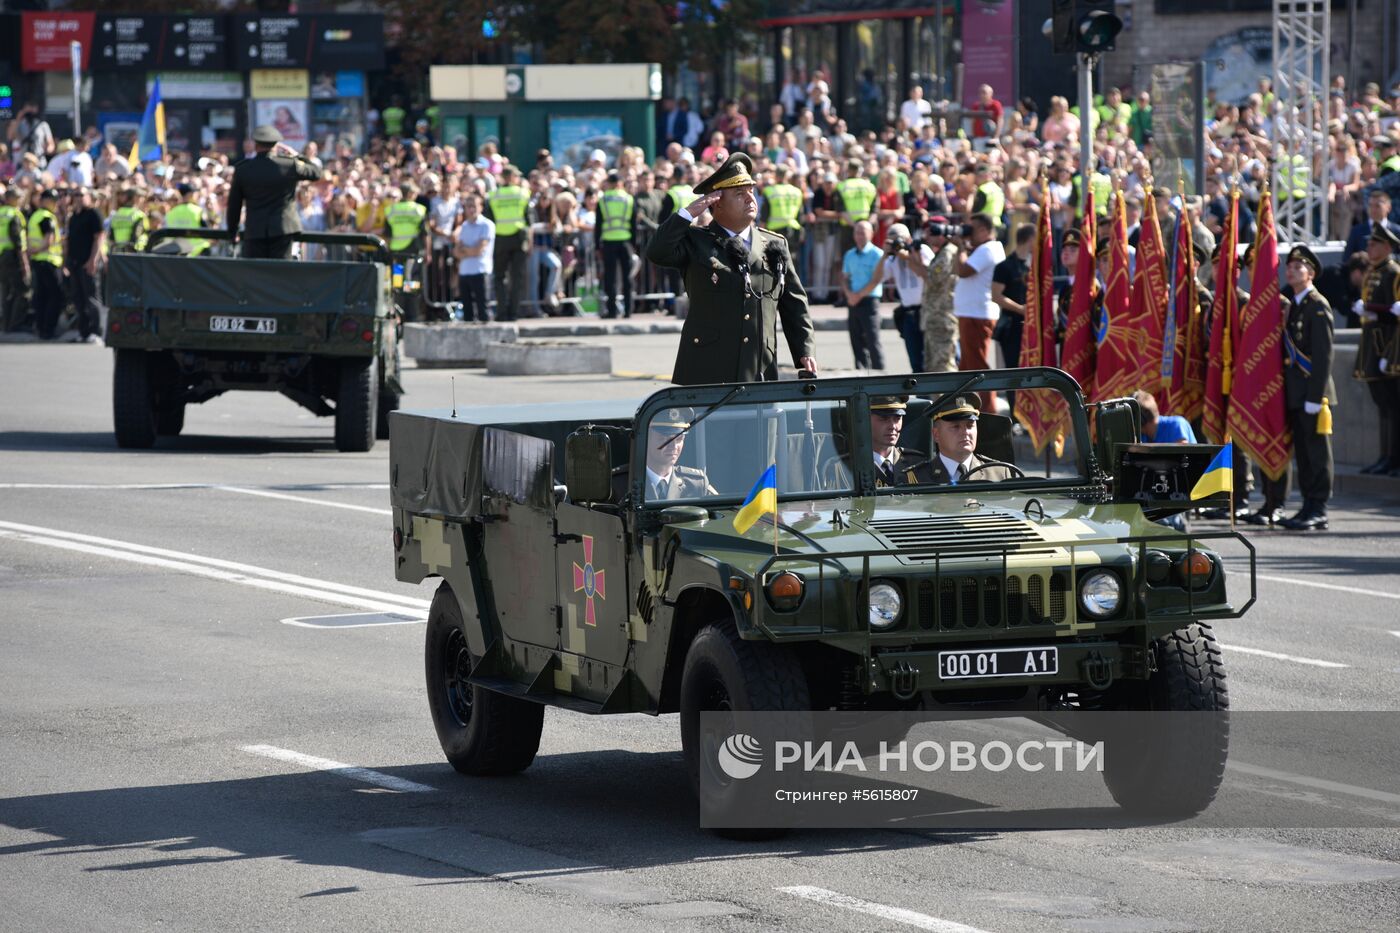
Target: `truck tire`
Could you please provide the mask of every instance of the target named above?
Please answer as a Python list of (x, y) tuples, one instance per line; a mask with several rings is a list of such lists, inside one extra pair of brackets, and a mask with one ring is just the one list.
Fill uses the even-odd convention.
[(438, 588), (432, 603), (427, 624), (425, 661), (428, 702), (436, 731), (446, 758), (459, 773), (470, 775), (502, 775), (520, 772), (531, 764), (539, 747), (545, 706), (466, 683), (474, 659), (468, 649), (460, 609), (451, 588), (445, 583)]
[(158, 436), (177, 436), (182, 432), (185, 418), (186, 404), (181, 402), (158, 409), (156, 417), (156, 428)]
[(154, 401), (154, 389), (151, 368), (151, 355), (145, 351), (133, 349), (117, 349), (116, 354), (113, 382), (114, 432), (118, 446), (127, 449), (144, 449), (152, 447), (157, 437), (157, 419)]
[(344, 452), (363, 452), (371, 450), (374, 446), (379, 386), (377, 358), (344, 360), (341, 364), (335, 414), (335, 442), (338, 450)]
[[(761, 642), (742, 641), (731, 619), (724, 619), (703, 627), (692, 642), (686, 656), (681, 682), (680, 711), (684, 763), (697, 796), (702, 795), (701, 768), (705, 769), (709, 794), (704, 801), (711, 813), (723, 813), (739, 785), (719, 768), (718, 760), (719, 745), (734, 731), (708, 732), (702, 729), (701, 714), (707, 711), (764, 711), (805, 713), (811, 710), (809, 686), (799, 660), (789, 649)], [(715, 830), (721, 835), (736, 839), (755, 840), (779, 837), (785, 830), (749, 826)]]
[(1154, 641), (1157, 667), (1130, 708), (1173, 713), (1156, 728), (1131, 727), (1128, 735), (1119, 734), (1105, 749), (1103, 780), (1117, 804), (1131, 814), (1159, 818), (1187, 818), (1203, 811), (1214, 799), (1224, 774), (1229, 745), (1228, 694), (1221, 652), (1209, 625), (1195, 623)]
[(379, 392), (378, 409), (376, 421), (376, 440), (388, 440), (390, 436), (389, 423), (389, 413), (398, 410), (401, 404), (401, 396), (391, 390), (386, 386), (381, 385)]

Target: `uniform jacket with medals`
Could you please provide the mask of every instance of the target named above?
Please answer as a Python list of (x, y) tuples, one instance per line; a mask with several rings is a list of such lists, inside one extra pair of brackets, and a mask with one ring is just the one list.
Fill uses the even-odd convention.
[(746, 257), (739, 252), (723, 227), (716, 222), (698, 228), (677, 212), (664, 221), (647, 247), (648, 258), (657, 265), (681, 270), (690, 300), (672, 379), (675, 384), (686, 385), (777, 380), (777, 324), (780, 318), (792, 359), (813, 356), (813, 333), (805, 291), (796, 274), (784, 236), (754, 226), (752, 244)]
[(1332, 379), (1333, 349), (1333, 313), (1329, 304), (1315, 286), (1311, 287), (1300, 302), (1294, 300), (1292, 289), (1286, 286), (1282, 291), (1287, 310), (1285, 326), (1285, 365), (1284, 370), (1286, 406), (1289, 410), (1303, 409), (1305, 402), (1319, 403), (1324, 396), (1334, 408), (1338, 397)]
[[(1400, 264), (1393, 259), (1388, 259), (1368, 269), (1360, 291), (1364, 310), (1369, 316), (1363, 318), (1354, 377), (1360, 381), (1400, 378), (1400, 323), (1390, 310), (1393, 304), (1400, 300)], [(1389, 369), (1383, 373), (1379, 369), (1380, 359), (1386, 359)]]
[[(876, 488), (911, 485), (949, 485), (949, 473), (938, 455), (930, 457), (922, 452), (904, 448), (896, 448), (888, 460), (896, 481), (892, 485), (879, 468), (875, 469)], [(967, 469), (970, 473), (975, 467), (985, 464), (991, 464), (972, 477), (972, 481), (999, 481), (1013, 478), (1010, 470), (995, 461), (984, 460), (974, 455), (968, 460)], [(849, 488), (853, 483), (849, 465), (843, 458), (831, 461), (826, 473), (827, 488), (834, 489)]]

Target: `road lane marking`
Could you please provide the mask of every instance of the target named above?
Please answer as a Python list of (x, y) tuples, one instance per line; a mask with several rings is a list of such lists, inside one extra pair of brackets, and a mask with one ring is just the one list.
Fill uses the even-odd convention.
[(936, 933), (986, 933), (978, 928), (905, 909), (863, 900), (819, 887), (802, 885), (800, 886), (779, 887), (775, 890), (829, 906), (839, 907)]
[(1400, 637), (1400, 631), (1391, 631), (1390, 634), (1397, 637)]
[(388, 508), (373, 507), (293, 495), (255, 488), (236, 486), (217, 485), (209, 487), (215, 490), (268, 498), (364, 512), (380, 515), (391, 516), (393, 511)]
[(1400, 794), (1392, 793), (1293, 773), (1231, 760), (1226, 765), (1227, 769), (1258, 777), (1267, 778), (1297, 785), (1371, 800), (1400, 806)]
[(437, 788), (376, 771), (269, 745), (246, 745), (240, 747), (242, 751), (267, 758), (301, 766), (310, 770), (324, 771), (352, 780), (399, 792), (410, 793), (436, 792)]
[(385, 612), (426, 611), (431, 605), (428, 600), (306, 577), (261, 567), (123, 541), (4, 521), (0, 521), (0, 536), (58, 548), (150, 565), (267, 590), (309, 597), (354, 608)]
[(337, 629), (367, 627), (375, 627), (423, 623), (427, 617), (421, 613), (389, 612), (372, 612), (370, 613), (341, 614), (293, 617), (280, 619), (281, 624), (314, 629)]
[(1332, 669), (1349, 669), (1350, 665), (1342, 663), (1292, 655), (1255, 648), (1251, 648), (1222, 643), (1220, 647), (1224, 650), (1256, 655), (1273, 659)]
[[(1255, 578), (1260, 581), (1294, 584), (1302, 586), (1394, 600), (1400, 600), (1400, 593), (1395, 593), (1301, 579), (1258, 574)], [(1231, 574), (1237, 576), (1248, 576), (1248, 572), (1235, 570), (1226, 570)]]
[[(97, 490), (150, 491), (211, 490), (369, 513), (379, 515), (392, 515), (392, 510), (387, 508), (367, 506), (297, 495), (263, 488), (228, 484), (190, 483), (150, 484), (63, 484), (8, 483), (0, 485), (0, 489), (33, 490)], [(340, 484), (306, 487), (310, 489), (388, 489), (387, 484), (358, 485)]]

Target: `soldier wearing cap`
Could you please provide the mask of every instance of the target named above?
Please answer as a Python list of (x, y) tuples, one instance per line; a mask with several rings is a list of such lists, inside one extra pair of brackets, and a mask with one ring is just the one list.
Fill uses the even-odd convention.
[[(872, 445), (876, 486), (880, 488), (919, 484), (930, 484), (935, 482), (926, 453), (898, 446), (909, 399), (907, 396), (872, 397), (869, 407)], [(831, 490), (848, 490), (854, 485), (849, 452), (826, 462), (822, 468), (823, 488)]]
[(1297, 483), (1304, 500), (1302, 510), (1279, 524), (1291, 530), (1324, 530), (1328, 527), (1327, 504), (1332, 491), (1333, 463), (1330, 436), (1330, 412), (1324, 411), (1337, 398), (1331, 372), (1333, 360), (1333, 315), (1329, 304), (1312, 283), (1322, 267), (1316, 255), (1305, 246), (1297, 245), (1288, 253), (1286, 271), (1288, 311), (1284, 332), (1285, 366), (1284, 370), (1285, 402), (1294, 444)]
[[(1071, 227), (1064, 232), (1060, 254), (1061, 263), (1068, 271), (1068, 282), (1062, 286), (1057, 297), (1056, 320), (1056, 337), (1062, 342), (1067, 325), (1076, 285), (1074, 277), (1079, 257), (1079, 251), (1083, 245), (1081, 230)], [(1091, 323), (1096, 333), (1100, 321), (1104, 290), (1101, 286), (1096, 291), (1094, 302), (1091, 308)], [(1108, 254), (1107, 238), (1102, 238), (1096, 245), (1096, 260), (1104, 260)]]
[(255, 127), (252, 136), (256, 152), (254, 157), (241, 161), (235, 168), (227, 199), (226, 219), (228, 230), (236, 236), (246, 203), (247, 217), (240, 240), (242, 257), (284, 259), (289, 257), (294, 234), (302, 229), (294, 203), (297, 184), (303, 180), (313, 181), (322, 178), (322, 170), (312, 162), (282, 143), (281, 133), (269, 124)]
[[(672, 381), (684, 385), (777, 380), (777, 324), (779, 319), (792, 358), (798, 369), (817, 370), (807, 298), (783, 236), (758, 227), (751, 158), (736, 152), (693, 190), (699, 197), (664, 221), (647, 247), (648, 258), (659, 266), (680, 269), (691, 305), (683, 329)], [(708, 209), (714, 220), (705, 227), (693, 226), (691, 221)]]
[(1387, 227), (1376, 224), (1368, 241), (1367, 254), (1370, 264), (1361, 286), (1361, 297), (1352, 308), (1363, 321), (1353, 377), (1366, 383), (1380, 414), (1381, 441), (1380, 456), (1376, 462), (1362, 469), (1362, 473), (1400, 476), (1400, 267), (1393, 255), (1400, 246), (1400, 237)]
[(936, 452), (929, 462), (930, 483), (939, 484), (956, 484), (965, 480), (980, 481), (999, 481), (1012, 478), (1013, 474), (1009, 466), (998, 461), (976, 455), (978, 414), (978, 395), (953, 396), (942, 402), (934, 413), (931, 429)]
[[(658, 413), (651, 422), (647, 431), (645, 476), (643, 492), (645, 502), (695, 498), (718, 495), (703, 470), (679, 465), (693, 414), (690, 408), (671, 408)], [(620, 502), (626, 493), (628, 467), (622, 466), (613, 471), (614, 499)]]

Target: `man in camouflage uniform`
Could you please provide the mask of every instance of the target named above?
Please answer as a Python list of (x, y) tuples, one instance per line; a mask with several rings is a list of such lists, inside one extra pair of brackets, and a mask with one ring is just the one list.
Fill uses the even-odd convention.
[[(927, 270), (926, 280), (919, 315), (924, 338), (924, 371), (933, 373), (955, 371), (957, 367), (955, 356), (958, 326), (953, 307), (953, 292), (957, 277), (956, 272), (957, 248), (950, 238), (940, 235), (926, 236), (925, 241), (934, 249), (935, 255)], [(929, 224), (946, 224), (946, 219), (941, 216), (930, 218)]]

